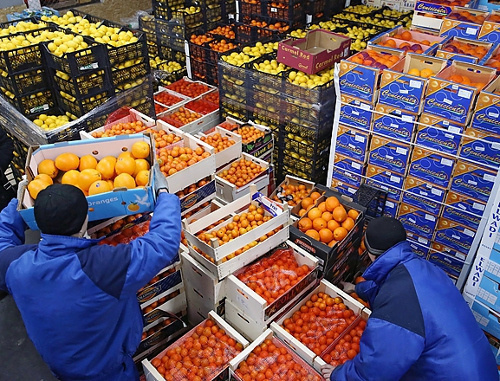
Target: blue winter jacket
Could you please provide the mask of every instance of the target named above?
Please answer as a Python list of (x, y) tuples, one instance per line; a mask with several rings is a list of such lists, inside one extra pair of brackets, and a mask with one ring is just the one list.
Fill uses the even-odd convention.
[(13, 200), (0, 214), (0, 289), (7, 291), (12, 295), (20, 311), (29, 336), (42, 357), (56, 376), (62, 380), (81, 381), (85, 380), (100, 381), (128, 381), (139, 379), (132, 358), (140, 342), (143, 328), (142, 316), (136, 296), (137, 291), (146, 284), (163, 268), (171, 263), (177, 255), (181, 236), (180, 203), (176, 195), (160, 193), (150, 224), (150, 232), (128, 244), (122, 244), (115, 247), (107, 245), (95, 245), (99, 240), (43, 234), (39, 245), (23, 245), (25, 224), (16, 209), (17, 200)]
[(495, 360), (486, 338), (475, 320), (471, 311), (458, 290), (443, 271), (429, 262), (413, 254), (408, 242), (401, 242), (384, 253), (369, 266), (362, 276), (368, 281), (356, 285), (356, 292), (364, 299), (370, 302), (372, 312), (360, 342), (360, 353), (352, 360), (336, 368), (331, 375), (330, 380), (368, 380), (372, 381), (413, 380), (487, 381), (499, 379)]

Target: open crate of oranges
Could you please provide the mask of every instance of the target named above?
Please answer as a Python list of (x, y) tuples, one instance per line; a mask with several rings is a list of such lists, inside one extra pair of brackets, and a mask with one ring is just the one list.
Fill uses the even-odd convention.
[(190, 254), (200, 262), (218, 278), (222, 279), (236, 270), (244, 266), (288, 239), (289, 210), (287, 204), (282, 207), (256, 192), (254, 186), (252, 192), (193, 222), (183, 221), (185, 235), (188, 241)]
[(308, 364), (313, 365), (316, 357), (328, 351), (338, 338), (350, 329), (360, 316), (367, 318), (368, 314), (363, 305), (327, 281), (323, 279), (320, 284), (299, 303), (284, 315), (270, 325), (277, 336), (304, 359)]
[(198, 136), (200, 140), (214, 147), (215, 151), (216, 167), (219, 168), (231, 162), (241, 156), (242, 152), (242, 140), (241, 136), (225, 129), (217, 125), (215, 128), (204, 133), (200, 133)]
[(151, 360), (143, 360), (144, 373), (147, 381), (170, 381), (187, 379), (188, 374), (193, 374), (200, 380), (226, 380), (228, 376), (229, 361), (235, 358), (249, 343), (220, 317), (211, 310), (207, 319), (195, 327)]
[(287, 203), (292, 209), (291, 211), (292, 215), (298, 216), (298, 211), (294, 207), (300, 204), (302, 200), (308, 196), (311, 192), (314, 186), (314, 183), (291, 175), (286, 175), (284, 180), (275, 190), (270, 197), (275, 201), (282, 203)]

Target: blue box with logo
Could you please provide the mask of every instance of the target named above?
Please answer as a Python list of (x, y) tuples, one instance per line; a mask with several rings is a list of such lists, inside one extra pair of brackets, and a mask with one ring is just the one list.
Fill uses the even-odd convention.
[(478, 95), (474, 114), (472, 118), (471, 126), (476, 129), (492, 133), (500, 136), (500, 76), (494, 80)]
[(468, 253), (469, 251), (475, 235), (475, 230), (468, 226), (463, 225), (446, 218), (440, 216), (434, 236), (434, 242), (439, 243), (461, 252)]
[[(447, 16), (443, 20), (440, 31), (440, 36), (449, 36), (473, 39), (477, 39), (479, 35), (481, 27), (488, 13), (489, 12), (462, 7), (455, 7), (453, 11)], [(481, 20), (481, 22), (474, 22), (466, 19), (461, 15), (466, 12), (470, 15), (477, 18), (477, 20)]]
[(456, 164), (450, 186), (450, 190), (460, 193), (481, 201), (487, 202), (494, 184), (496, 172), (490, 169), (485, 168), (479, 165), (472, 164), (462, 161)]
[(496, 167), (500, 167), (500, 135), (496, 135), (489, 132), (482, 131), (472, 128), (467, 128), (463, 141), (460, 151), (460, 156), (474, 162), (484, 164), (488, 166)]
[(463, 127), (458, 125), (449, 124), (448, 126), (440, 125), (434, 126), (418, 125), (415, 143), (421, 146), (452, 155), (457, 155), (460, 145), (462, 139)]
[(407, 176), (404, 183), (401, 201), (426, 211), (432, 214), (438, 215), (440, 211), (446, 193), (445, 189), (428, 182), (412, 176)]
[(410, 162), (410, 166), (408, 174), (410, 175), (437, 185), (444, 188), (448, 187), (452, 175), (455, 162), (454, 158), (450, 156), (425, 149), (417, 147), (414, 147)]
[(463, 125), (467, 124), (477, 96), (479, 92), (476, 87), (455, 82), (450, 79), (456, 76), (471, 78), (477, 83), (481, 83), (488, 84), (496, 75), (495, 69), (461, 62), (453, 61), (450, 66), (444, 69), (429, 81), (425, 95), (423, 112), (430, 114), (440, 116)]
[(338, 191), (340, 193), (348, 196), (351, 197), (357, 192), (358, 188), (359, 187), (355, 187), (350, 184), (344, 182), (337, 179), (333, 176), (332, 178), (331, 187)]
[(432, 250), (438, 252), (443, 253), (460, 261), (465, 261), (467, 257), (467, 253), (465, 253), (441, 244), (440, 243), (432, 242), (431, 247)]
[[(436, 52), (436, 57), (444, 58), (453, 62), (459, 62), (473, 64), (479, 64), (480, 61), (491, 56), (493, 44), (485, 41), (480, 41), (472, 39), (450, 36), (450, 39), (443, 44)], [(476, 50), (476, 53), (480, 49), (484, 52), (483, 55), (478, 56), (470, 54), (465, 50), (464, 46)]]
[(407, 239), (414, 253), (423, 258), (426, 259), (428, 255), (430, 252), (430, 240), (427, 239), (419, 235), (412, 232), (407, 232)]
[[(452, 12), (455, 7), (447, 4), (443, 4), (438, 1), (422, 1), (416, 0), (414, 8), (415, 12), (426, 13), (433, 15), (440, 16), (446, 16)], [(478, 0), (473, 0), (464, 5), (465, 7), (473, 9), (477, 7)]]
[(486, 207), (486, 203), (479, 200), (472, 199), (468, 196), (457, 193), (453, 191), (449, 191), (446, 198), (446, 204), (443, 210), (443, 217), (462, 224), (477, 229), (481, 220), (483, 214)]
[(397, 216), (398, 211), (399, 207), (399, 201), (389, 198), (388, 198), (385, 203), (384, 211), (383, 215), (396, 218)]
[[(391, 105), (413, 113), (421, 112), (422, 102), (430, 76), (438, 73), (445, 67), (448, 62), (444, 59), (409, 53), (403, 60), (398, 63), (390, 70), (384, 70), (381, 80), (379, 96), (379, 103), (384, 104)], [(417, 75), (422, 72), (426, 73), (426, 77)], [(417, 72), (415, 76), (408, 72)]]
[(431, 252), (427, 258), (428, 261), (436, 265), (442, 269), (448, 274), (454, 277), (458, 278), (465, 262), (460, 261), (455, 258), (448, 256), (443, 253), (435, 252)]
[(369, 137), (369, 133), (364, 131), (363, 131), (343, 125), (339, 125), (337, 134), (336, 151), (340, 154), (351, 157), (355, 160), (363, 162), (365, 161), (367, 151), (368, 147)]
[(398, 108), (388, 105), (378, 104), (375, 108), (376, 112), (373, 117), (372, 126), (372, 131), (376, 134), (383, 135), (384, 137), (398, 139), (410, 143), (413, 139), (413, 133), (416, 119), (416, 115), (403, 111)]
[(374, 135), (372, 136), (369, 153), (369, 163), (375, 165), (382, 167), (401, 174), (405, 174), (410, 154), (410, 145), (408, 144)]
[[(500, 15), (500, 11), (492, 11), (483, 23), (483, 24), (479, 33), (478, 39), (482, 41), (486, 41), (494, 43), (500, 43), (500, 23), (498, 20), (498, 16)], [(500, 9), (500, 4), (495, 5)]]
[(342, 94), (341, 97), (341, 101), (339, 121), (342, 124), (362, 129), (363, 130), (370, 130), (373, 115), (373, 106), (371, 103), (364, 101)]
[[(341, 61), (339, 77), (341, 93), (373, 103), (377, 100), (378, 94), (380, 77), (383, 69), (389, 68), (384, 65), (379, 65), (375, 66), (375, 62), (366, 51), (362, 51), (346, 59)], [(403, 57), (403, 52), (386, 48), (370, 46), (366, 49), (388, 57), (395, 56), (399, 59), (390, 66), (391, 67)], [(369, 63), (374, 66), (368, 66)]]
[(365, 167), (363, 162), (352, 159), (351, 157), (335, 153), (334, 159), (334, 163), (335, 167), (345, 171), (348, 171), (360, 175), (365, 175)]
[(401, 193), (401, 189), (403, 185), (404, 176), (397, 172), (391, 171), (385, 168), (379, 167), (370, 163), (369, 163), (366, 170), (366, 180), (367, 184), (371, 184), (374, 182), (379, 184), (378, 188), (382, 188), (388, 192), (389, 197), (399, 200)]
[(337, 167), (334, 164), (333, 168), (332, 177), (342, 182), (350, 185), (357, 188), (361, 185), (362, 180), (361, 176), (352, 172), (347, 171)]
[(407, 231), (409, 231), (421, 236), (427, 239), (432, 239), (433, 234), (438, 220), (437, 216), (429, 213), (423, 210), (407, 204), (402, 202), (399, 209), (399, 219)]

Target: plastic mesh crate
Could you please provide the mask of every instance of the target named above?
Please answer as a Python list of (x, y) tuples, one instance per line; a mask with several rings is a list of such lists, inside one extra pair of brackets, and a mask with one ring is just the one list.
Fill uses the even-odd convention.
[(5, 88), (16, 95), (26, 94), (48, 86), (45, 71), (43, 67), (37, 67), (39, 68), (30, 69), (26, 71), (9, 75), (5, 72), (0, 72), (0, 86)]
[(155, 19), (154, 15), (144, 14), (139, 16), (138, 20), (139, 24), (139, 29), (143, 31), (145, 31), (154, 32), (156, 28)]
[(325, 104), (335, 100), (335, 93), (334, 82), (333, 80), (323, 85), (315, 87), (311, 89), (307, 88), (294, 84), (288, 80), (288, 74), (287, 78), (284, 82), (284, 91), (287, 96), (300, 99), (311, 104)]
[(247, 102), (247, 89), (243, 86), (239, 86), (232, 82), (224, 78), (220, 79), (220, 84), (219, 88), (220, 92), (226, 96), (227, 98), (232, 99), (239, 102), (243, 104)]
[(171, 48), (175, 50), (180, 51), (184, 50), (184, 37), (181, 35), (169, 34), (161, 33), (157, 33), (157, 41), (158, 45), (165, 46)]
[(147, 75), (150, 71), (150, 67), (148, 62), (141, 62), (143, 63), (136, 64), (132, 66), (128, 67), (122, 69), (112, 70), (112, 80), (113, 86), (117, 87), (122, 85), (125, 83), (136, 80), (136, 79), (141, 78)]
[(252, 3), (243, 1), (238, 2), (238, 11), (240, 15), (240, 20), (247, 24), (252, 19), (257, 16), (261, 16), (265, 15), (265, 8), (260, 0), (256, 3)]
[(220, 80), (225, 79), (230, 82), (238, 86), (242, 85), (246, 83), (247, 71), (245, 67), (241, 67), (235, 66), (221, 60), (218, 63), (219, 76)]
[(185, 26), (187, 28), (193, 28), (198, 27), (202, 25), (204, 21), (204, 16), (201, 10), (194, 13), (189, 14), (183, 11), (176, 10), (172, 12), (172, 19), (177, 20), (180, 24)]
[(147, 43), (145, 34), (137, 31), (133, 31), (135, 37), (137, 37), (138, 41), (131, 43), (118, 47), (114, 47), (110, 45), (107, 45), (110, 64), (113, 66), (126, 62), (126, 61), (139, 59), (147, 56)]
[(156, 19), (160, 19), (169, 20), (171, 17), (171, 9), (166, 5), (158, 2), (154, 2), (153, 10), (153, 14)]
[(205, 23), (212, 23), (221, 21), (222, 17), (222, 8), (220, 4), (218, 5), (213, 5), (205, 7)]
[(105, 90), (90, 97), (79, 99), (71, 99), (58, 93), (56, 93), (57, 102), (60, 108), (78, 117), (80, 117), (89, 112), (103, 103), (113, 94), (110, 90)]
[(234, 0), (223, 0), (222, 3), (222, 17), (224, 21), (228, 21), (236, 16), (236, 1)]
[(290, 133), (301, 137), (305, 139), (313, 142), (317, 142), (324, 139), (330, 138), (332, 133), (333, 115), (332, 118), (332, 123), (328, 125), (329, 124), (324, 124), (313, 126), (305, 126), (302, 122), (298, 120), (295, 122), (285, 120), (284, 123), (283, 131), (285, 135)]
[(354, 195), (354, 201), (363, 206), (367, 208), (366, 213), (366, 218), (375, 218), (383, 215), (387, 198), (387, 192), (377, 188), (375, 188), (365, 184), (362, 184)]
[(293, 23), (297, 22), (301, 23), (305, 23), (305, 10), (302, 1), (274, 2), (267, 1), (265, 3), (266, 15), (273, 19), (277, 19)]
[(75, 97), (83, 97), (98, 94), (104, 89), (111, 89), (111, 84), (110, 80), (109, 69), (105, 68), (91, 71), (91, 72), (81, 75), (67, 78), (63, 78), (63, 74), (59, 73), (53, 73), (53, 80), (57, 88)]
[(34, 92), (13, 97), (6, 96), (3, 92), (2, 94), (7, 100), (23, 114), (27, 116), (38, 113), (43, 110), (47, 110), (55, 106), (55, 100), (52, 91), (49, 89), (40, 89)]
[[(0, 69), (6, 72), (10, 75), (22, 71), (39, 67), (43, 65), (42, 52), (40, 43), (32, 45), (24, 47), (0, 51)], [(40, 34), (45, 30), (53, 30), (48, 28), (47, 28), (37, 30), (24, 33), (19, 33), (15, 35), (11, 36), (0, 37), (0, 43), (8, 43), (13, 36), (27, 36), (29, 35), (36, 36)]]
[(239, 120), (248, 120), (248, 113), (246, 105), (235, 101), (228, 98), (222, 94), (220, 94), (220, 108), (222, 117), (230, 116), (235, 118)]
[(312, 181), (319, 183), (325, 183), (326, 179), (328, 163), (328, 155), (319, 161), (314, 163), (310, 162), (306, 162), (302, 160), (288, 155), (283, 155), (278, 160), (283, 163), (282, 168), (283, 172), (283, 176), (289, 174), (297, 176), (307, 180)]

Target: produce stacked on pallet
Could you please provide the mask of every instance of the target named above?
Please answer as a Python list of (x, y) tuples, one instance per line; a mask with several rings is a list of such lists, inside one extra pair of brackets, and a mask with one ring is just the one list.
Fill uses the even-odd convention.
[(399, 218), (407, 230), (409, 238), (416, 252), (444, 269), (452, 279), (456, 280), (465, 264), (488, 201), (500, 165), (498, 147), (500, 132), (491, 118), (500, 110), (495, 106), (500, 87), (494, 59), (498, 49), (486, 40), (494, 36), (483, 35), (482, 41), (464, 39), (455, 35), (463, 30), (459, 24), (449, 30), (444, 20), (441, 36), (398, 27), (370, 41), (368, 48), (341, 62), (340, 75), (341, 107), (331, 182), (342, 193), (353, 194), (363, 183), (388, 192), (385, 213)]

